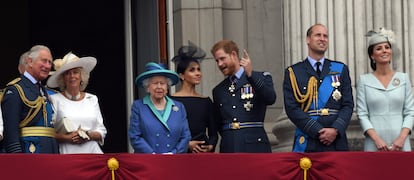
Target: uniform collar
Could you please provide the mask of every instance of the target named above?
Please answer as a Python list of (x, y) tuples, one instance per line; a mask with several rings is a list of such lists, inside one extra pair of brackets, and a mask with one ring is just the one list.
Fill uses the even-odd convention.
[(26, 71), (23, 73), (24, 76), (30, 80), (33, 84), (37, 84), (38, 81), (29, 73)]
[[(318, 61), (312, 58), (309, 56), (307, 58), (308, 61), (314, 69), (316, 68), (315, 64), (317, 63), (315, 62), (319, 62)], [(321, 63), (321, 67), (323, 67), (325, 59), (325, 57), (321, 58), (319, 61)]]

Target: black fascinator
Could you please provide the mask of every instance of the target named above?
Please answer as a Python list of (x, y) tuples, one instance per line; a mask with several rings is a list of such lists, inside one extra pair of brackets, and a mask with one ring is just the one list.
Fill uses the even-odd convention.
[(198, 47), (193, 43), (190, 40), (188, 46), (183, 46), (179, 48), (178, 53), (172, 60), (175, 63), (180, 63), (180, 61), (196, 60), (199, 61), (203, 59), (206, 55), (205, 51)]
[(190, 63), (191, 62), (195, 62), (200, 63), (201, 59), (202, 61), (206, 55), (205, 51), (198, 47), (193, 43), (190, 41), (189, 40), (189, 45), (180, 47), (177, 55), (173, 57), (172, 61), (176, 64), (176, 69), (177, 73), (183, 73)]

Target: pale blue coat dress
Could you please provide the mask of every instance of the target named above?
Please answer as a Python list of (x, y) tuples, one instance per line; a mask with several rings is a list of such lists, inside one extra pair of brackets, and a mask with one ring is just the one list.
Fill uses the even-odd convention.
[[(374, 129), (379, 136), (389, 145), (399, 136), (402, 128), (407, 128), (412, 129), (414, 121), (414, 104), (411, 83), (407, 73), (396, 72), (387, 87), (385, 88), (377, 78), (371, 73), (361, 75), (358, 81), (357, 88), (357, 114), (364, 134), (369, 129)], [(373, 140), (367, 135), (366, 136), (364, 146), (364, 151), (377, 151), (377, 148)], [(402, 151), (411, 151), (411, 147), (409, 138), (406, 138)]]

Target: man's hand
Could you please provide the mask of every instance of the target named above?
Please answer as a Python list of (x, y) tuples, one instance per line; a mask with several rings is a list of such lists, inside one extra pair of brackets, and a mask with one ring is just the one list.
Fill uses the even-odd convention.
[(319, 132), (320, 135), (319, 136), (320, 142), (324, 144), (325, 145), (329, 145), (336, 139), (337, 135), (338, 134), (336, 129), (334, 128), (322, 128)]
[(243, 49), (243, 56), (240, 61), (240, 64), (243, 68), (244, 66), (244, 69), (248, 77), (250, 77), (252, 73), (252, 68), (251, 61), (246, 49)]

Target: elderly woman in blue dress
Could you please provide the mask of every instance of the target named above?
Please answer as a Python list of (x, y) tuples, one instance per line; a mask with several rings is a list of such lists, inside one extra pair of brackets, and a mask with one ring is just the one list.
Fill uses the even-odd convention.
[(380, 27), (379, 31), (369, 31), (370, 38), (368, 44), (368, 52), (371, 68), (374, 71), (360, 76), (357, 86), (357, 113), (361, 126), (366, 137), (364, 147), (364, 151), (411, 151), (409, 136), (413, 126), (414, 120), (414, 103), (411, 83), (408, 74), (394, 71), (391, 64), (393, 49), (392, 50), (393, 40), (393, 32)]
[(130, 141), (135, 153), (169, 154), (186, 153), (191, 136), (186, 116), (186, 111), (183, 104), (168, 97), (167, 95), (169, 87), (176, 84), (179, 78), (175, 72), (165, 69), (162, 64), (160, 64), (151, 62), (146, 65), (146, 71), (138, 76), (136, 79), (136, 84), (140, 87), (145, 88), (148, 93), (146, 96), (133, 102), (131, 110), (130, 123), (128, 133)]

